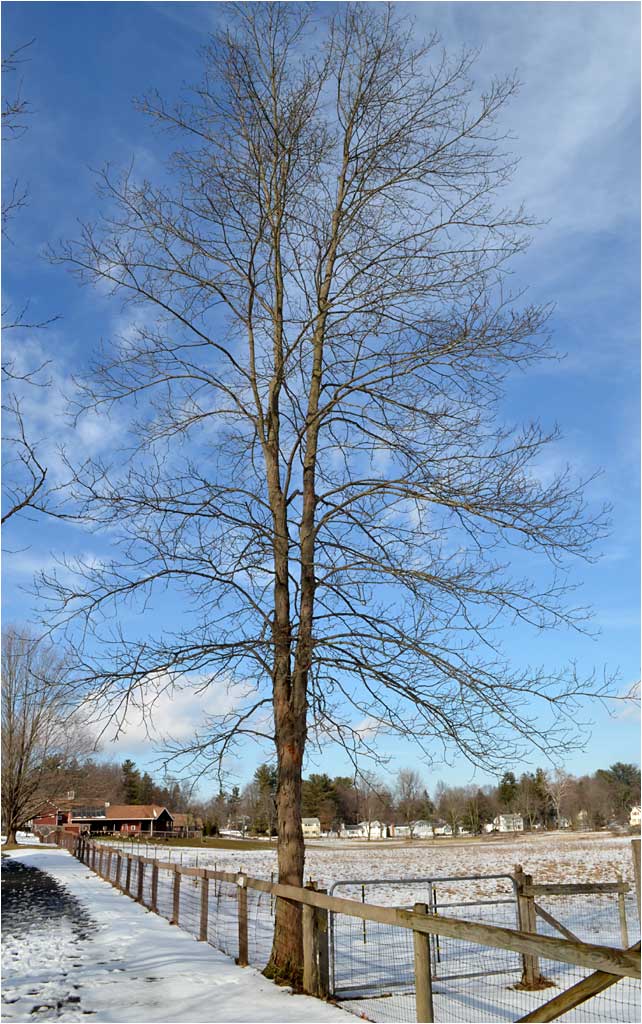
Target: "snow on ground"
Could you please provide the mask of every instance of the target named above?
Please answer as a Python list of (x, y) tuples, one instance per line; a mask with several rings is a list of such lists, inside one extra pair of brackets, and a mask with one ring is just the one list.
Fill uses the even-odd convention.
[[(598, 834), (534, 833), (521, 836), (483, 842), (473, 841), (417, 841), (404, 845), (393, 842), (325, 841), (306, 844), (305, 873), (325, 888), (341, 880), (398, 879), (512, 873), (517, 862), (538, 882), (614, 881), (620, 876), (626, 881), (633, 882), (633, 869), (630, 838)], [(123, 843), (120, 848), (139, 852), (165, 860), (232, 872), (243, 870), (254, 877), (269, 878), (276, 869), (276, 847), (266, 843), (265, 850), (210, 849), (196, 844), (190, 848), (172, 848), (163, 844)], [(474, 899), (476, 886), (472, 882), (467, 889)], [(462, 891), (458, 884), (457, 895)]]
[[(273, 985), (252, 968), (238, 968), (232, 961), (206, 943), (200, 943), (116, 891), (63, 850), (18, 850), (8, 855), (50, 874), (79, 905), (79, 914), (34, 914), (28, 928), (12, 929), (3, 944), (3, 1021), (45, 1020), (77, 1021), (89, 1018), (103, 1022), (227, 1022), (336, 1022), (352, 1019), (341, 1009)], [(29, 916), (29, 896), (24, 891), (24, 915)]]
[[(630, 881), (632, 860), (630, 839), (600, 835), (561, 835), (513, 837), (485, 842), (440, 842), (404, 844), (380, 842), (308, 843), (306, 851), (306, 873), (325, 887), (344, 880), (336, 894), (377, 904), (410, 906), (437, 896), (440, 911), (462, 918), (515, 927), (517, 923), (512, 882), (505, 878), (440, 881), (431, 888), (418, 879), (459, 876), (511, 874), (517, 862), (538, 881), (614, 881), (620, 876)], [(547, 962), (543, 967), (552, 984), (548, 991), (529, 993), (514, 988), (521, 976), (520, 956), (471, 944), (442, 939), (434, 951), (435, 1003), (438, 1021), (483, 1022), (514, 1021), (589, 973), (575, 966)], [(331, 927), (331, 978), (344, 1006), (365, 1019), (382, 1023), (415, 1021), (412, 936), (401, 929), (363, 923), (344, 915), (334, 915)], [(540, 902), (585, 941), (622, 946), (617, 897), (544, 897)], [(269, 878), (276, 868), (274, 848), (267, 845), (262, 850), (207, 849), (202, 846), (175, 849), (162, 845), (134, 844), (134, 851), (170, 861)], [(639, 986), (627, 979), (563, 1019), (588, 1022), (632, 1022), (640, 1019)], [(273, 923), (271, 901), (268, 895), (248, 890), (251, 961), (264, 964), (269, 953)], [(234, 887), (225, 882), (210, 888), (210, 918), (216, 924), (213, 942), (227, 941), (235, 932), (236, 911)], [(634, 894), (626, 900), (630, 942), (635, 940), (638, 923)], [(171, 872), (160, 872), (159, 887), (170, 899)], [(197, 928), (198, 903), (194, 899), (190, 922), (186, 914), (182, 926)], [(349, 885), (347, 880), (383, 880), (376, 883)], [(545, 934), (557, 934), (541, 920), (538, 927)]]

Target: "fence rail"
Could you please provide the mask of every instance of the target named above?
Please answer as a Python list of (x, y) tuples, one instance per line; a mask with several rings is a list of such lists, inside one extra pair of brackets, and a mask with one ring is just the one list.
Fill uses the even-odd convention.
[[(271, 942), (270, 922), (276, 898), (294, 901), (302, 906), (303, 940), (303, 988), (307, 993), (326, 999), (330, 994), (328, 920), (337, 915), (402, 929), (412, 933), (416, 1021), (434, 1022), (430, 941), (440, 937), (519, 953), (523, 966), (520, 988), (534, 992), (550, 983), (539, 968), (542, 960), (578, 966), (594, 973), (520, 1020), (552, 1020), (623, 979), (640, 979), (640, 945), (624, 949), (582, 941), (552, 915), (535, 903), (535, 897), (588, 893), (623, 895), (630, 888), (624, 883), (538, 885), (517, 866), (515, 876), (519, 929), (456, 918), (437, 913), (432, 905), (416, 902), (412, 909), (375, 905), (335, 896), (311, 885), (303, 888), (254, 878), (244, 874), (186, 866), (112, 849), (83, 837), (59, 833), (57, 842), (121, 891), (195, 936), (200, 941), (208, 941), (236, 959), (241, 967), (258, 958), (253, 946), (259, 946), (265, 961)], [(559, 935), (536, 934), (538, 913)], [(250, 915), (253, 921), (252, 942), (247, 928)]]

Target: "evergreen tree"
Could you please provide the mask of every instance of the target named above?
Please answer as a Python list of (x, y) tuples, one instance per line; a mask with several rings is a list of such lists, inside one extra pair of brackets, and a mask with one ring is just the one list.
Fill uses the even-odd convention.
[(518, 791), (518, 785), (513, 771), (507, 771), (503, 775), (497, 790), (498, 799), (503, 808), (509, 811), (513, 810), (517, 799)]
[(123, 762), (121, 768), (124, 797), (127, 804), (136, 804), (140, 802), (141, 780), (140, 774), (132, 760), (128, 759)]

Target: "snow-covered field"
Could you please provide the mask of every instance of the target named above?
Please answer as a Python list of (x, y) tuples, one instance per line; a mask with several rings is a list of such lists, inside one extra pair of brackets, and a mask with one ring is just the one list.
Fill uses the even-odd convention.
[[(462, 918), (515, 927), (517, 923), (512, 883), (507, 877), (518, 862), (538, 881), (599, 881), (632, 880), (631, 840), (602, 836), (560, 834), (512, 838), (484, 843), (462, 842), (399, 844), (395, 843), (319, 842), (307, 844), (306, 875), (339, 895), (378, 904), (410, 906), (415, 902), (431, 902), (434, 894), (441, 912)], [(571, 965), (546, 963), (543, 969), (554, 985), (543, 992), (527, 993), (514, 989), (522, 974), (519, 955), (443, 939), (433, 950), (438, 1021), (513, 1021), (588, 973)], [(400, 929), (364, 923), (343, 915), (335, 915), (331, 923), (331, 968), (333, 988), (355, 1014), (377, 1021), (415, 1021), (412, 936)], [(616, 896), (547, 897), (539, 902), (584, 941), (619, 946), (623, 945)], [(208, 850), (200, 846), (179, 849), (150, 845), (144, 852), (163, 860), (268, 878), (276, 871), (276, 850), (266, 844), (265, 850)], [(640, 1018), (638, 986), (627, 980), (567, 1017), (571, 1021), (636, 1021)], [(210, 940), (235, 956), (236, 906), (234, 886), (224, 883), (210, 886)], [(258, 967), (266, 963), (271, 943), (273, 906), (269, 896), (248, 890), (250, 958)], [(182, 891), (182, 926), (198, 930), (199, 882), (193, 879)], [(633, 893), (626, 901), (631, 944), (639, 927)], [(159, 873), (159, 903), (169, 904), (170, 873)], [(557, 934), (541, 920), (538, 925), (543, 934)], [(423, 879), (441, 879), (429, 886)]]
[[(599, 834), (535, 833), (513, 838), (485, 842), (469, 841), (436, 841), (399, 844), (392, 842), (327, 841), (307, 842), (305, 874), (324, 887), (346, 880), (414, 878), (512, 873), (517, 862), (538, 882), (613, 881), (620, 877), (632, 883), (633, 871), (630, 839)], [(275, 846), (267, 843), (264, 850), (209, 849), (196, 845), (192, 848), (172, 848), (157, 844), (142, 844), (140, 852), (163, 860), (233, 872), (242, 870), (255, 877), (269, 879), (277, 867)], [(138, 852), (138, 844), (122, 843), (120, 848)], [(475, 887), (472, 881), (468, 891), (474, 895)]]
[[(183, 878), (181, 887), (181, 931), (141, 909), (62, 852), (17, 851), (16, 856), (49, 870), (48, 864), (89, 911), (96, 923), (89, 963), (84, 963), (64, 929), (54, 941), (48, 926), (37, 930), (18, 960), (8, 952), (10, 993), (18, 992), (18, 1003), (7, 1006), (6, 1020), (17, 1021), (50, 969), (56, 978), (50, 1001), (67, 991), (70, 974), (83, 987), (82, 1008), (94, 1010), (97, 1021), (132, 1021), (349, 1020), (345, 1013), (318, 1002), (289, 997), (268, 984), (253, 970), (243, 971), (182, 931), (198, 932), (200, 909), (200, 879)], [(631, 843), (625, 838), (552, 834), (484, 843), (461, 842), (400, 844), (391, 843), (317, 842), (307, 847), (306, 874), (328, 889), (340, 882), (336, 894), (375, 903), (409, 906), (437, 894), (440, 911), (460, 917), (516, 926), (511, 880), (504, 878), (470, 878), (436, 882), (432, 888), (420, 879), (511, 873), (517, 862), (538, 881), (611, 881), (632, 878)], [(442, 939), (439, 947), (433, 942), (434, 998), (438, 1022), (476, 1022), (513, 1021), (587, 974), (581, 968), (546, 962), (540, 968), (554, 984), (542, 992), (528, 993), (514, 988), (522, 970), (518, 955)], [(331, 923), (331, 957), (334, 983), (344, 999), (341, 1005), (364, 1019), (382, 1022), (414, 1022), (412, 933), (337, 915)], [(622, 946), (616, 898), (550, 898), (545, 907), (586, 941)], [(267, 878), (277, 869), (274, 847), (257, 850), (174, 849), (141, 845), (140, 852), (160, 859)], [(562, 1019), (589, 1022), (631, 1022), (640, 1020), (639, 986), (627, 979)], [(232, 956), (236, 955), (236, 886), (211, 882), (209, 892), (209, 941)], [(250, 961), (259, 968), (266, 962), (271, 942), (274, 908), (270, 895), (248, 890)], [(158, 912), (170, 917), (172, 872), (159, 872)], [(640, 934), (633, 898), (627, 901), (629, 944)], [(80, 1011), (65, 1001), (52, 1016), (67, 1020), (80, 1020)], [(149, 901), (150, 871), (144, 877), (144, 898)], [(537, 924), (543, 933), (554, 934), (542, 920)], [(47, 949), (54, 945), (56, 954), (47, 962)]]

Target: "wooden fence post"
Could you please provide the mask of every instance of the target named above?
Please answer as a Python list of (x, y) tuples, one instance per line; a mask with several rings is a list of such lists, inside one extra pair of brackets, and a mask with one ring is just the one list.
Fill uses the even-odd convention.
[[(537, 922), (533, 896), (525, 896), (524, 889), (527, 885), (531, 885), (533, 880), (531, 875), (525, 874), (521, 865), (516, 865), (514, 875), (516, 883), (519, 927), (520, 931), (536, 933), (537, 929)], [(542, 981), (542, 977), (539, 970), (539, 957), (529, 954), (522, 954), (523, 970), (521, 982), (521, 988), (533, 990), (540, 988)]]
[(201, 882), (201, 895), (200, 916), (199, 941), (207, 941), (208, 935), (208, 921), (209, 899), (209, 879), (205, 870)]
[(131, 881), (131, 877), (132, 859), (131, 854), (127, 854), (126, 880), (125, 881), (125, 891), (127, 895), (131, 895), (130, 886)]
[[(430, 935), (413, 930), (414, 964), (416, 1003), (416, 1021), (425, 1024), (432, 1024), (434, 1020), (430, 955)], [(426, 915), (429, 909), (426, 903), (414, 903), (413, 913)]]
[(179, 925), (180, 907), (180, 895), (181, 873), (177, 864), (174, 871), (172, 910), (172, 915), (170, 924), (175, 925)]
[(634, 866), (634, 874), (637, 900), (638, 914), (639, 919), (641, 915), (641, 842), (640, 838), (632, 839), (632, 851)]
[(145, 864), (140, 856), (138, 860), (137, 894), (136, 901), (144, 905), (143, 896), (144, 875), (145, 869)]
[[(318, 998), (325, 999), (329, 998), (330, 992), (329, 963), (329, 943), (328, 910), (324, 908), (315, 908), (317, 923), (316, 929), (318, 948), (318, 989), (316, 994)], [(320, 893), (327, 894), (327, 889), (319, 889)]]
[[(303, 904), (302, 909), (303, 944), (303, 991), (319, 998), (327, 998), (329, 994), (329, 955), (328, 932), (328, 909)], [(320, 893), (327, 894), (327, 890), (317, 888), (316, 882), (310, 881), (306, 888)]]
[(158, 877), (158, 866), (155, 862), (152, 867), (151, 884), (151, 903), (150, 908), (152, 912), (157, 913)]
[(628, 930), (626, 914), (626, 909), (625, 894), (623, 890), (617, 893), (622, 946), (625, 950), (629, 945)]
[(111, 871), (113, 854), (113, 850), (109, 850), (107, 857), (107, 880), (111, 882)]
[(240, 873), (237, 877), (238, 917), (238, 940), (239, 954), (236, 962), (240, 966), (248, 966), (248, 928), (247, 905), (247, 892), (245, 876)]
[(303, 992), (315, 996), (318, 988), (318, 955), (317, 922), (315, 912), (315, 908), (303, 903), (302, 910), (303, 948)]
[(122, 856), (120, 852), (116, 852), (116, 863), (115, 886), (120, 890), (122, 889), (121, 882)]

